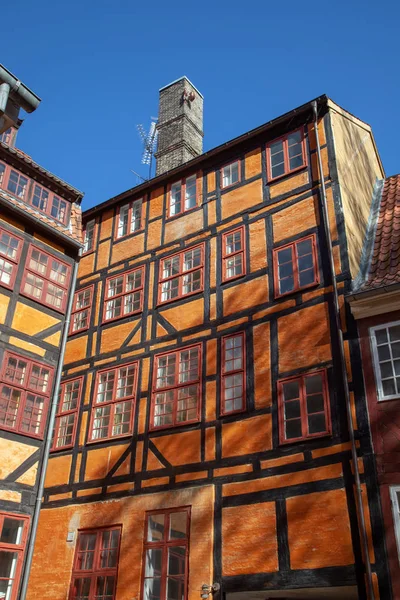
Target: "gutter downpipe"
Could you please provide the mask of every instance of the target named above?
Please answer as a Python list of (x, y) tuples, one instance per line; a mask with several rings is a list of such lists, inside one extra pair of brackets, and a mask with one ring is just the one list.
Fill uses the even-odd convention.
[[(54, 387), (47, 432), (41, 466), (39, 484), (36, 498), (31, 530), (27, 550), (25, 562), (23, 569), (23, 574), (19, 597), (19, 600), (25, 600), (26, 596), (33, 556), (39, 517), (44, 489), (45, 479), (48, 463), (54, 425), (58, 401), (58, 394), (62, 373), (66, 344), (69, 328), (78, 269), (79, 261), (77, 260), (74, 266), (72, 281), (64, 326), (61, 346)], [(78, 257), (83, 252), (80, 248)]]
[(357, 452), (353, 427), (350, 397), (345, 359), (343, 333), (340, 316), (340, 311), (336, 278), (332, 247), (332, 243), (328, 218), (327, 200), (325, 183), (324, 179), (318, 130), (318, 119), (317, 102), (313, 100), (312, 105), (314, 116), (314, 125), (316, 141), (319, 173), (321, 185), (322, 197), (322, 213), (324, 228), (329, 250), (329, 258), (332, 282), (334, 304), (335, 322), (339, 340), (340, 362), (345, 398), (348, 427), (351, 446), (351, 450), (356, 491), (356, 498), (358, 511), (362, 545), (367, 578), (367, 586), (368, 596), (370, 600), (375, 600), (375, 597), (373, 585), (371, 564), (369, 558), (369, 552), (368, 541), (362, 497), (362, 492), (360, 476), (357, 457)]

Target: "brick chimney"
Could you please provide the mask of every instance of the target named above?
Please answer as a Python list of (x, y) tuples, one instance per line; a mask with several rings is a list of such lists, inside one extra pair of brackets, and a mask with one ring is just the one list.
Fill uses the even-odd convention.
[(158, 138), (157, 149), (155, 156), (157, 160), (156, 176), (181, 165), (202, 153), (203, 149), (203, 96), (185, 76), (160, 89), (159, 94)]

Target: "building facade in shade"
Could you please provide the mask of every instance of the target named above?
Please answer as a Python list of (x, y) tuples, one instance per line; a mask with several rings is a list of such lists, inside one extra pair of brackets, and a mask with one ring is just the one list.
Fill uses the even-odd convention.
[(358, 323), (364, 372), (365, 386), (374, 451), (376, 458), (380, 494), (384, 520), (386, 544), (393, 587), (393, 598), (400, 600), (400, 375), (400, 296), (399, 292), (400, 270), (400, 176), (396, 175), (377, 182), (374, 191), (362, 262), (359, 274), (348, 297), (353, 314)]
[(15, 147), (16, 129), (12, 128), (3, 132), (0, 142), (0, 599), (15, 600), (19, 597), (19, 590), (28, 549), (32, 545), (35, 519), (41, 500), (40, 480), (45, 462), (45, 442), (49, 435), (50, 408), (60, 369), (60, 357), (66, 324), (66, 313), (81, 243), (81, 193), (37, 164), (27, 155)]
[[(355, 321), (344, 299), (359, 268), (375, 179), (385, 177), (369, 126), (323, 96), (202, 155), (202, 96), (185, 78), (164, 88), (160, 94), (159, 155), (163, 161), (156, 177), (83, 213), (85, 236), (73, 306), (54, 435), (28, 592), (28, 599), (193, 600), (212, 595), (230, 600), (284, 598), (366, 599), (369, 579), (373, 586), (369, 598), (391, 599), (375, 466), (370, 439)], [(186, 156), (190, 149), (193, 158), (183, 164), (173, 164), (177, 155)], [(336, 320), (336, 303), (340, 308), (340, 332)], [(358, 459), (352, 462), (353, 436)], [(352, 436), (345, 416), (349, 411)], [(353, 473), (361, 475), (357, 487)]]

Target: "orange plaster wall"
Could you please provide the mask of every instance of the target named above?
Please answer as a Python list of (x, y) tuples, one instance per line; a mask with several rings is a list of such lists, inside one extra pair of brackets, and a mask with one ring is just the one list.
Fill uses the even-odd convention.
[(303, 367), (311, 366), (331, 359), (331, 350), (329, 328), (329, 322), (328, 307), (326, 303), (323, 303), (300, 310), (285, 316), (278, 319), (279, 366), (280, 371), (288, 371)]
[(314, 201), (312, 197), (298, 202), (274, 214), (272, 218), (273, 228), (274, 242), (278, 242), (296, 235), (317, 225), (317, 218)]
[(349, 518), (345, 490), (341, 489), (333, 491), (319, 492), (290, 498), (286, 501), (288, 521), (288, 531), (290, 555), (290, 565), (292, 569), (314, 569), (332, 566), (344, 566), (354, 563)]
[(257, 179), (257, 180), (248, 184), (231, 191), (229, 191), (221, 195), (222, 218), (225, 219), (231, 215), (241, 213), (245, 210), (260, 203), (262, 200), (262, 183), (261, 179)]
[(272, 428), (271, 415), (267, 414), (261, 416), (253, 417), (249, 419), (223, 424), (222, 429), (222, 457), (247, 455), (247, 454), (266, 451), (272, 449)]
[[(120, 600), (130, 600), (140, 597), (140, 591), (145, 512), (149, 510), (191, 505), (191, 516), (190, 537), (193, 542), (190, 549), (189, 562), (189, 600), (199, 600), (199, 593), (202, 583), (213, 581), (212, 562), (213, 534), (213, 513), (214, 491), (213, 486), (189, 488), (173, 492), (160, 493), (117, 500), (70, 506), (53, 509), (46, 509), (41, 512), (28, 594), (28, 600), (65, 600), (68, 594), (78, 529), (97, 528), (107, 525), (122, 524), (122, 534), (116, 597)], [(66, 541), (68, 531), (75, 532), (75, 539), (70, 543)]]
[(155, 438), (151, 439), (158, 449), (169, 462), (175, 466), (193, 463), (200, 462), (200, 431), (188, 431), (186, 432), (178, 433)]
[(274, 501), (256, 504), (225, 508), (222, 513), (222, 538), (223, 550), (222, 559), (223, 575), (225, 576), (278, 571), (278, 554), (275, 505)]
[(239, 289), (235, 286), (227, 288), (223, 291), (223, 307), (224, 315), (229, 315), (266, 302), (268, 299), (268, 277), (265, 275), (241, 284)]

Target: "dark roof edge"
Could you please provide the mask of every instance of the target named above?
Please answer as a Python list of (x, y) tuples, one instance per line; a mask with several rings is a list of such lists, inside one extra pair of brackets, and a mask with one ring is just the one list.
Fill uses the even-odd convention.
[(31, 158), (22, 151), (21, 152), (18, 148), (14, 148), (2, 142), (0, 142), (1, 147), (8, 151), (22, 160), (28, 165), (36, 169), (41, 173), (53, 180), (59, 185), (65, 188), (71, 193), (77, 197), (75, 201), (79, 204), (85, 194), (72, 186), (49, 171), (37, 163)]
[(286, 121), (296, 115), (312, 110), (312, 102), (316, 102), (321, 106), (326, 105), (328, 101), (328, 96), (324, 94), (270, 121), (210, 150), (174, 169), (166, 172), (145, 182), (127, 190), (83, 212), (83, 217), (88, 217), (101, 211), (134, 194), (139, 194), (148, 188), (156, 185), (164, 179), (174, 174), (177, 175), (191, 167), (197, 166), (211, 157), (218, 154), (262, 133), (277, 125)]
[(353, 281), (351, 287), (351, 293), (360, 293), (363, 286), (367, 281), (372, 258), (378, 220), (382, 196), (385, 180), (376, 179), (373, 192), (370, 212), (368, 221), (361, 255), (359, 271)]

